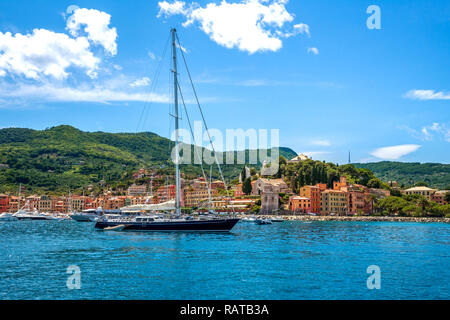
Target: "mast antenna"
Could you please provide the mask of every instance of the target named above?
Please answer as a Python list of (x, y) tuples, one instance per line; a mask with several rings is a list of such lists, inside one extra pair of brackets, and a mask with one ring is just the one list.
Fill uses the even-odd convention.
[(177, 72), (176, 39), (176, 29), (172, 27), (171, 31), (172, 35), (172, 42), (173, 64), (174, 86), (174, 99), (175, 115), (174, 113), (175, 121), (175, 162), (176, 170), (175, 174), (176, 178), (176, 214), (179, 215), (181, 214), (181, 209), (180, 205), (181, 199), (181, 195), (180, 191), (181, 187), (180, 179), (179, 160), (179, 126), (178, 103), (178, 80), (177, 76), (178, 76)]

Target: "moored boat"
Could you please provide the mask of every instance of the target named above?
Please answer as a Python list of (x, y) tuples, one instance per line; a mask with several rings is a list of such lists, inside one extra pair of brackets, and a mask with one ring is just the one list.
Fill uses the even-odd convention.
[[(195, 218), (181, 214), (181, 185), (179, 163), (179, 145), (180, 143), (178, 134), (176, 134), (175, 139), (174, 161), (175, 165), (175, 181), (176, 187), (174, 209), (173, 217), (166, 211), (163, 216), (145, 216), (142, 214), (132, 217), (115, 219), (111, 217), (103, 216), (96, 221), (95, 229), (106, 230), (137, 231), (197, 231), (226, 232), (230, 231), (237, 223), (239, 219), (233, 217), (229, 218), (224, 218), (220, 217), (216, 214), (212, 214), (205, 218), (199, 217)], [(174, 85), (173, 89), (174, 97), (174, 114), (172, 114), (175, 124), (174, 128), (177, 133), (179, 129), (179, 115), (178, 96), (179, 92), (186, 112), (186, 108), (184, 100), (178, 80), (177, 61), (177, 49), (182, 47), (176, 34), (176, 29), (171, 29), (172, 43), (172, 52), (173, 64), (171, 70), (173, 74)], [(225, 189), (228, 191), (219, 163), (216, 156), (216, 162), (225, 185)], [(214, 146), (210, 137), (210, 142), (214, 153)], [(202, 162), (201, 164), (202, 171), (206, 181)], [(182, 50), (183, 61), (186, 62)], [(192, 86), (193, 87), (192, 79), (190, 78)], [(200, 104), (198, 103), (200, 109)]]
[(98, 216), (97, 210), (93, 209), (86, 209), (88, 210), (84, 210), (81, 212), (74, 212), (70, 214), (70, 218), (78, 222), (94, 222), (98, 219), (99, 215)]
[(272, 224), (272, 221), (269, 219), (258, 219), (254, 222), (256, 222), (256, 224), (261, 225), (267, 225)]
[(9, 213), (5, 213), (7, 212), (0, 214), (0, 221), (16, 221), (18, 220), (13, 214)]
[(13, 215), (16, 219), (21, 220), (56, 220), (56, 219), (48, 215), (43, 214), (38, 212), (37, 210), (31, 211), (19, 210), (18, 212)]
[(195, 219), (187, 217), (173, 218), (163, 218), (139, 216), (128, 221), (120, 220), (110, 220), (101, 218), (96, 223), (95, 228), (105, 230), (111, 230), (115, 227), (123, 226), (119, 231), (157, 231), (161, 232), (184, 231), (223, 232), (228, 232), (234, 227), (239, 220), (235, 218), (223, 219)]

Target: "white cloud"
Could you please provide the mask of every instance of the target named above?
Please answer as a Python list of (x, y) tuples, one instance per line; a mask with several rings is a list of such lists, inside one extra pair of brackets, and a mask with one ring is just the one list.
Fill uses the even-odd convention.
[[(92, 52), (91, 45), (102, 45), (109, 54), (114, 55), (118, 52), (116, 41), (117, 33), (115, 28), (109, 28), (110, 15), (101, 11), (75, 8), (67, 23), (67, 28), (71, 36), (64, 33), (58, 33), (44, 29), (34, 29), (30, 34), (23, 34), (17, 33), (13, 35), (9, 32), (4, 33), (0, 32), (0, 78), (9, 75), (15, 78), (17, 76), (41, 81), (47, 77), (61, 80), (67, 78), (69, 74), (68, 69), (73, 67), (83, 69), (88, 76), (92, 78), (97, 77), (97, 73), (101, 59)], [(86, 35), (80, 35), (82, 30)]]
[(138, 79), (130, 84), (131, 87), (137, 87), (148, 86), (150, 83), (150, 78), (146, 77), (143, 78), (139, 79)]
[(252, 80), (247, 80), (240, 82), (240, 85), (248, 87), (255, 87), (266, 86), (270, 85), (270, 82), (265, 80), (255, 79), (250, 79)]
[(57, 79), (62, 79), (68, 76), (66, 69), (73, 66), (84, 69), (89, 76), (94, 77), (100, 61), (90, 50), (90, 45), (88, 41), (85, 37), (71, 38), (68, 35), (43, 29), (34, 29), (31, 34), (23, 35), (18, 33), (14, 35), (8, 32), (4, 34), (0, 32), (0, 76), (6, 76), (7, 73), (37, 80), (44, 76), (50, 76)]
[(405, 97), (416, 100), (450, 100), (450, 93), (445, 93), (442, 91), (437, 92), (434, 90), (412, 90), (408, 92), (407, 92), (405, 96)]
[(158, 3), (160, 10), (157, 17), (161, 17), (163, 15), (167, 16), (179, 14), (186, 14), (187, 10), (185, 6), (185, 2), (181, 1), (175, 1), (172, 3), (170, 3), (166, 1), (163, 1)]
[(319, 50), (315, 47), (310, 47), (312, 48), (308, 48), (308, 53), (313, 53), (311, 54), (317, 55), (319, 54)]
[(331, 154), (331, 152), (325, 151), (307, 151), (302, 153), (311, 158), (316, 159), (319, 157), (323, 157), (323, 156)]
[(428, 141), (433, 139), (435, 135), (442, 137), (445, 141), (450, 142), (450, 128), (445, 124), (436, 122), (431, 125), (422, 127), (421, 131), (423, 139)]
[(306, 34), (310, 37), (310, 29), (308, 25), (303, 23), (299, 23), (301, 24), (297, 24), (293, 27), (295, 32), (297, 33), (301, 33), (301, 34), (305, 33)]
[(413, 137), (417, 139), (425, 141), (429, 141), (433, 140), (436, 136), (443, 139), (448, 142), (450, 142), (450, 128), (447, 124), (435, 122), (430, 125), (424, 126), (419, 130), (413, 129), (407, 126), (401, 126), (398, 128), (408, 132)]
[(311, 140), (311, 145), (322, 146), (326, 147), (331, 146), (331, 142), (327, 140), (313, 140), (312, 142)]
[(39, 102), (94, 102), (98, 103), (121, 102), (131, 102), (135, 101), (144, 102), (169, 103), (171, 98), (165, 95), (144, 93), (132, 93), (121, 90), (117, 86), (99, 85), (91, 85), (85, 84), (78, 87), (57, 86), (52, 84), (47, 83), (38, 85), (13, 85), (8, 86), (2, 85), (0, 92), (0, 98), (6, 98), (10, 100), (14, 99), (15, 103), (19, 101), (24, 102), (28, 101)]
[(158, 3), (160, 9), (158, 17), (179, 14), (184, 15), (187, 19), (183, 26), (186, 27), (195, 23), (199, 23), (200, 29), (204, 32), (216, 43), (227, 48), (233, 48), (237, 47), (239, 50), (248, 52), (251, 54), (261, 51), (278, 51), (282, 46), (282, 42), (281, 38), (289, 37), (299, 33), (305, 33), (309, 35), (309, 26), (301, 23), (289, 28), (292, 29), (287, 31), (286, 24), (290, 23), (294, 20), (294, 16), (287, 11), (285, 5), (289, 1), (285, 0), (244, 0), (237, 3), (233, 3), (222, 0), (221, 4), (209, 3), (204, 7), (194, 3), (188, 7), (185, 2), (177, 1), (171, 3), (164, 1)]
[(80, 35), (82, 30), (86, 33), (89, 40), (90, 40), (95, 44), (102, 45), (107, 52), (112, 55), (117, 55), (117, 45), (116, 41), (117, 37), (117, 33), (116, 28), (111, 28), (109, 27), (111, 16), (104, 12), (93, 9), (82, 8), (74, 10), (72, 15), (69, 18), (67, 22), (67, 28), (72, 36), (76, 37)]
[(379, 148), (370, 153), (371, 155), (380, 159), (391, 160), (396, 160), (419, 149), (421, 147), (420, 145), (412, 144), (404, 144), (406, 145), (401, 145), (385, 147)]
[(157, 57), (156, 56), (152, 51), (148, 51), (148, 55), (152, 60), (156, 60)]

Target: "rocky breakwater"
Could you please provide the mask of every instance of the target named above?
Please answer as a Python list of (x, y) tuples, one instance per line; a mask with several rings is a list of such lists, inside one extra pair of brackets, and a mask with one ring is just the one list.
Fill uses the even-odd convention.
[[(349, 222), (353, 221), (372, 222), (411, 222), (428, 223), (435, 222), (446, 223), (450, 223), (450, 218), (428, 217), (401, 217), (379, 216), (328, 216), (290, 215), (281, 215), (277, 216), (273, 215), (265, 215), (261, 216), (257, 215), (257, 217), (268, 219), (282, 219), (286, 221), (336, 221)], [(239, 218), (243, 218), (246, 216), (243, 215)]]

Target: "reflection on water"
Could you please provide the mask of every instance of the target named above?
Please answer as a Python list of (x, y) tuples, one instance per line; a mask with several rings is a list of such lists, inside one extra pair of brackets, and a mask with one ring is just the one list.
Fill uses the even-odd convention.
[[(287, 222), (261, 226), (249, 223), (240, 223), (229, 233), (134, 233), (93, 231), (93, 225), (66, 221), (23, 221), (0, 223), (0, 232), (3, 244), (0, 248), (0, 299), (406, 299), (450, 299), (450, 291), (447, 279), (450, 275), (449, 225), (443, 224), (372, 222)], [(380, 266), (382, 274), (382, 290), (368, 290), (366, 268), (373, 264)], [(82, 289), (70, 291), (66, 286), (68, 265), (78, 265), (81, 269)]]

